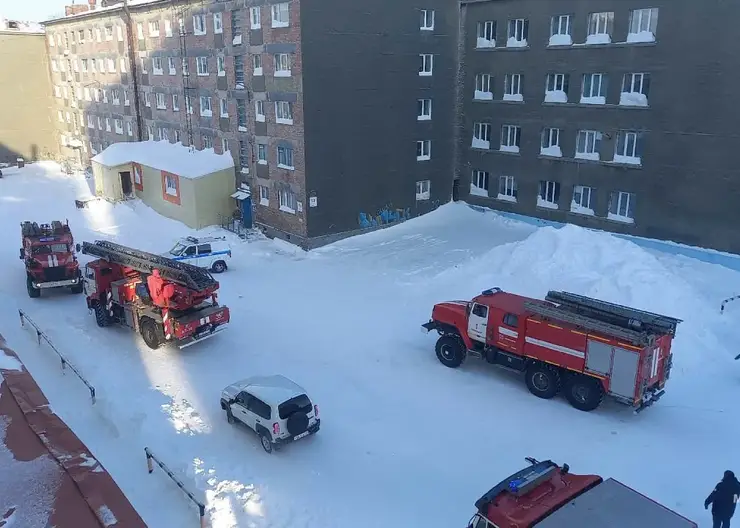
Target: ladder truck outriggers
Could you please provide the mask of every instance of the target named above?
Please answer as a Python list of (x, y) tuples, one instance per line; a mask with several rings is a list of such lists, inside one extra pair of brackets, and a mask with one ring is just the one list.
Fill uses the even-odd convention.
[(181, 349), (214, 336), (226, 327), (230, 319), (229, 308), (218, 304), (216, 292), (220, 285), (207, 270), (188, 264), (107, 241), (98, 240), (94, 242), (84, 242), (78, 251), (98, 258), (88, 263), (84, 271), (84, 288), (88, 309), (94, 312), (97, 324), (102, 328), (116, 323), (131, 328), (140, 333), (148, 348), (156, 349), (163, 344), (173, 342)]

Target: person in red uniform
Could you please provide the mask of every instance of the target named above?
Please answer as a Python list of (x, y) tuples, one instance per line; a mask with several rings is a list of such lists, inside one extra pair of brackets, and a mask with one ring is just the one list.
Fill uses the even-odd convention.
[(164, 298), (163, 294), (164, 282), (158, 269), (154, 269), (151, 275), (147, 279), (147, 284), (150, 296), (154, 304), (161, 307), (164, 303)]

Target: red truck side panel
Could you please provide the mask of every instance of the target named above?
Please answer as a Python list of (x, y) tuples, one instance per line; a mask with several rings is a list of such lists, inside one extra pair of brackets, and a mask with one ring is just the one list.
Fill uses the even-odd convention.
[(581, 372), (584, 370), (585, 360), (586, 334), (557, 325), (529, 317), (526, 321), (526, 334), (523, 345), (523, 354), (529, 356), (573, 370)]

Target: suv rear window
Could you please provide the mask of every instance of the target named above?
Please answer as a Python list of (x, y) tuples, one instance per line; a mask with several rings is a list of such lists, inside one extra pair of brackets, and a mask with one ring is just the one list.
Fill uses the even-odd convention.
[(280, 419), (285, 419), (296, 412), (300, 411), (308, 413), (312, 410), (312, 404), (308, 396), (304, 394), (293, 398), (279, 405), (278, 410)]

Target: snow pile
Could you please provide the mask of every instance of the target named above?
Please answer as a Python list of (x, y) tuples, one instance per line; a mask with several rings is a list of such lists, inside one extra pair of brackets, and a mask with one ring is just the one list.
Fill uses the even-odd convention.
[(568, 97), (564, 90), (553, 90), (549, 91), (546, 91), (545, 96), (544, 102), (549, 103), (567, 103)]
[(155, 169), (162, 170), (187, 178), (198, 178), (216, 172), (234, 167), (234, 161), (230, 153), (218, 154), (212, 149), (196, 150), (185, 146), (181, 143), (171, 143), (167, 141), (145, 141), (141, 142), (121, 142), (113, 144), (91, 159), (102, 165), (110, 167), (131, 163), (138, 163)]
[(571, 35), (567, 34), (553, 34), (549, 39), (548, 46), (569, 46), (573, 44)]
[(552, 145), (548, 147), (541, 147), (540, 151), (540, 155), (544, 156), (555, 157), (562, 157), (562, 151), (560, 145)]
[(652, 31), (647, 30), (643, 30), (636, 33), (628, 33), (627, 40), (628, 43), (650, 43), (655, 42), (655, 36)]
[(638, 106), (643, 107), (648, 106), (647, 96), (641, 93), (637, 92), (621, 92), (620, 97), (619, 105), (628, 106)]

